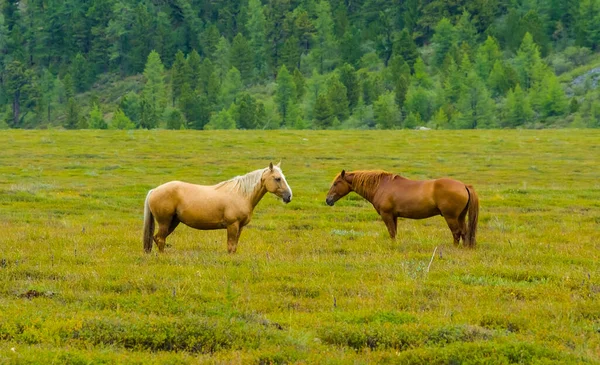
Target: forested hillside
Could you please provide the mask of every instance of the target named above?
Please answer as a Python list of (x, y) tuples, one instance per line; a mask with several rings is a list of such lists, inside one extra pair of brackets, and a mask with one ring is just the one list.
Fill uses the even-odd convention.
[(113, 128), (264, 129), (411, 128), (422, 126), (439, 129), (578, 127), (600, 127), (599, 56), (595, 53), (600, 47), (600, 0), (342, 0), (210, 0), (135, 1), (131, 0), (0, 0), (0, 126), (11, 128)]

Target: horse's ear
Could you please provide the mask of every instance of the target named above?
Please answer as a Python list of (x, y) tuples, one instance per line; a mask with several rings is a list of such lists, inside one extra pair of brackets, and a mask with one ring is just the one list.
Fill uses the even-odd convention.
[(269, 168), (272, 172), (273, 169), (273, 165), (272, 162), (270, 162), (269, 167)]
[(343, 178), (345, 177), (345, 170), (342, 170), (340, 175), (342, 179)]
[(281, 163), (281, 159), (275, 166), (280, 167)]

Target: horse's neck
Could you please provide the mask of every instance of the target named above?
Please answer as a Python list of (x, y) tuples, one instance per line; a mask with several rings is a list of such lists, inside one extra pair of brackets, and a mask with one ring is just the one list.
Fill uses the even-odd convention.
[(393, 176), (389, 177), (388, 178), (387, 176), (382, 178), (382, 179), (379, 183), (376, 188), (370, 189), (359, 188), (357, 189), (353, 187), (353, 190), (358, 194), (367, 200), (372, 203), (374, 203), (374, 199), (377, 192), (381, 187), (381, 185), (394, 178)]
[(248, 198), (252, 207), (253, 210), (259, 202), (263, 198), (267, 191), (264, 185), (260, 184), (260, 187), (255, 188), (255, 189), (252, 194)]

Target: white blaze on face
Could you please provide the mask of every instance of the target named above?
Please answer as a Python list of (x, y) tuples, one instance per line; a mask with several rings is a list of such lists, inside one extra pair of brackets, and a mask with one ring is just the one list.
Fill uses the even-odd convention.
[(290, 200), (291, 200), (293, 196), (291, 187), (288, 184), (284, 174), (279, 166), (274, 166), (273, 168), (277, 170), (280, 174), (282, 179), (282, 182), (286, 184), (285, 185), (290, 193)]

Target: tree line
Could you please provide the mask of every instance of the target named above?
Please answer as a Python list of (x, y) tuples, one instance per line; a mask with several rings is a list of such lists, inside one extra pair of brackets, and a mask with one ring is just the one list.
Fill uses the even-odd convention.
[(274, 129), (413, 128), (420, 126), (443, 129), (499, 128), (564, 126), (600, 127), (600, 94), (593, 76), (582, 82), (565, 86), (559, 77), (598, 59), (594, 53), (600, 45), (600, 0), (499, 0), (477, 1), (408, 0), (399, 2), (388, 0), (220, 0), (216, 1), (182, 0), (167, 1), (99, 0), (83, 1), (3, 0), (0, 17), (0, 126), (12, 128), (43, 128), (59, 126), (66, 128)]

